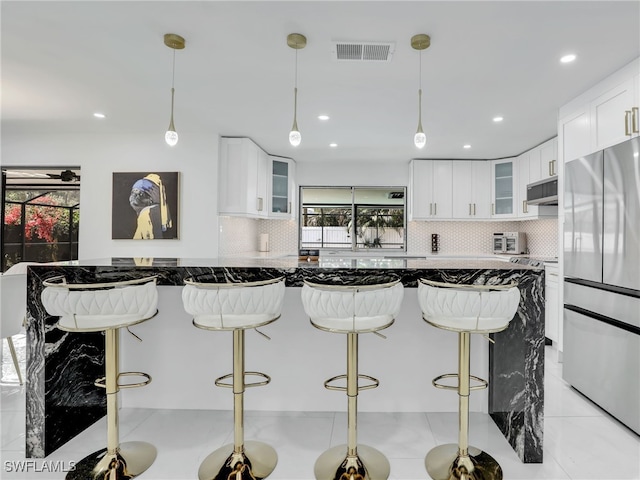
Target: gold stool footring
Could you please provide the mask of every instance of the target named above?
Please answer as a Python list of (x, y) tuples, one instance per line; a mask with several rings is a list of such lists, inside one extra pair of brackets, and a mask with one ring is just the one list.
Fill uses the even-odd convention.
[[(245, 441), (242, 453), (235, 453), (233, 444), (225, 445), (207, 456), (200, 466), (198, 473), (199, 480), (223, 480), (240, 478), (248, 480), (260, 480), (265, 478), (273, 472), (277, 463), (277, 455), (275, 450), (270, 446), (262, 442), (254, 441)], [(240, 477), (234, 476), (240, 471)]]
[[(503, 473), (501, 467), (495, 459), (485, 452), (472, 446), (468, 446), (468, 456), (465, 458), (460, 458), (459, 453), (459, 446), (456, 444), (445, 444), (436, 447), (429, 451), (425, 459), (425, 464), (428, 474), (435, 480), (503, 480)], [(473, 466), (473, 470), (470, 474), (464, 464), (469, 461)]]
[(152, 465), (157, 455), (157, 449), (149, 443), (135, 441), (122, 443), (115, 454), (108, 454), (106, 449), (102, 449), (91, 454), (75, 464), (75, 470), (67, 472), (66, 480), (129, 480), (141, 474)]
[(383, 453), (372, 447), (360, 444), (357, 445), (357, 454), (354, 458), (348, 455), (348, 446), (344, 444), (332, 448), (324, 452), (317, 460), (314, 467), (314, 473), (317, 480), (334, 480), (351, 479), (349, 469), (353, 467), (353, 478), (359, 480), (384, 480), (388, 479), (390, 472), (390, 466), (389, 462)]

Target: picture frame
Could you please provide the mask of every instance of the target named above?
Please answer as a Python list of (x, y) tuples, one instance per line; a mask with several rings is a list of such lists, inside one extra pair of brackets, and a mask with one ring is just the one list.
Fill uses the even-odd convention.
[(178, 198), (179, 172), (114, 172), (112, 182), (112, 239), (157, 240), (178, 239), (179, 211)]

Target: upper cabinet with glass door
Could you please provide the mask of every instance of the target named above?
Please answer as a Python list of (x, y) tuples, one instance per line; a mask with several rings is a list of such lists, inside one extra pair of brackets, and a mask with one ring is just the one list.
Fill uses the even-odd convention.
[(495, 160), (491, 161), (492, 183), (492, 218), (510, 218), (516, 216), (516, 211), (514, 207), (516, 200), (514, 186), (516, 184), (515, 177), (516, 170), (514, 164), (514, 158), (509, 159)]
[(295, 214), (295, 163), (292, 159), (288, 158), (273, 156), (269, 156), (270, 172), (270, 176), (268, 182), (269, 211), (268, 216), (274, 218), (294, 218)]

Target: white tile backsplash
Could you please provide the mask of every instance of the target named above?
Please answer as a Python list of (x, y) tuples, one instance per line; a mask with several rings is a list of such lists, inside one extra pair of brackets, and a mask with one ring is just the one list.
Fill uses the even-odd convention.
[[(488, 222), (440, 221), (416, 221), (408, 223), (407, 234), (407, 253), (411, 255), (427, 254), (431, 252), (431, 234), (436, 233), (440, 235), (440, 255), (492, 255), (492, 236), (493, 232), (519, 231), (527, 234), (527, 244), (531, 256), (554, 257), (558, 255), (558, 242), (557, 219), (544, 219), (542, 220)], [(236, 217), (220, 217), (219, 257), (233, 256), (257, 252), (259, 235), (265, 233), (269, 234), (270, 252), (274, 254), (296, 254), (298, 247), (298, 235), (297, 222), (293, 220), (267, 220)]]

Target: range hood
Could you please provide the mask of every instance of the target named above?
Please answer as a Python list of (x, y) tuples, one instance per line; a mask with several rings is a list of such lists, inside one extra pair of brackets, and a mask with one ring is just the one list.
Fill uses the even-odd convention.
[(534, 205), (549, 205), (558, 206), (558, 179), (556, 175), (527, 185), (527, 204)]

